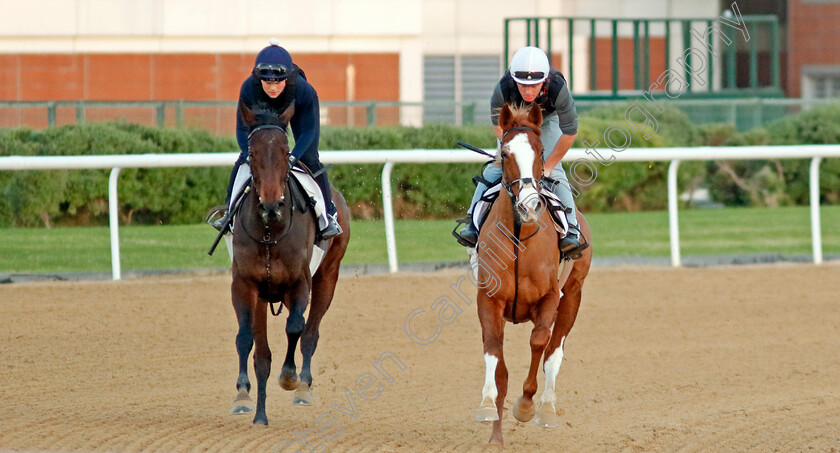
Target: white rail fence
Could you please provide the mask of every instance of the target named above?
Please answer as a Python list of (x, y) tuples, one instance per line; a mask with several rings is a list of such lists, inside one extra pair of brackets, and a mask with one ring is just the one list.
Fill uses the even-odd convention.
[[(805, 145), (795, 146), (656, 148), (632, 148), (613, 154), (618, 162), (639, 161), (670, 161), (668, 176), (668, 197), (671, 253), (671, 264), (676, 267), (681, 265), (679, 238), (677, 191), (677, 169), (681, 161), (776, 159), (811, 159), (809, 178), (813, 263), (819, 264), (823, 262), (819, 202), (819, 166), (823, 158), (840, 157), (840, 145)], [(18, 156), (0, 157), (0, 170), (107, 169), (111, 169), (109, 181), (109, 211), (112, 275), (114, 281), (121, 278), (119, 243), (117, 183), (120, 169), (128, 168), (232, 166), (239, 153), (199, 153), (195, 154), (170, 154), (30, 157)], [(390, 150), (324, 151), (320, 153), (322, 162), (341, 164), (384, 163), (382, 174), (383, 205), (386, 231), (386, 243), (390, 272), (398, 272), (398, 265), (390, 177), (394, 165), (400, 163), (447, 163), (484, 162), (486, 158), (468, 150)], [(568, 163), (581, 159), (591, 160), (584, 150), (572, 149), (564, 159), (568, 169)], [(465, 174), (465, 190), (473, 190)]]

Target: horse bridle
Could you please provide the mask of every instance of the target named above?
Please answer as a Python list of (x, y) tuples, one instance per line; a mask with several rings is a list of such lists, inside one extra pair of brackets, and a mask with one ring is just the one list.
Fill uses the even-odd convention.
[[(256, 237), (250, 233), (244, 223), (242, 225), (247, 236), (256, 242), (268, 247), (277, 244), (283, 237), (287, 235), (291, 228), (292, 220), (294, 213), (294, 206), (292, 206), (290, 218), (285, 229), (273, 241), (271, 238), (270, 229), (268, 223), (264, 222), (264, 233), (262, 239)], [(246, 161), (250, 167), (251, 152), (250, 152), (252, 136), (259, 130), (272, 129), (279, 129), (285, 134), (287, 130), (285, 126), (275, 125), (260, 125), (252, 130), (247, 137), (248, 149), (248, 154)], [(287, 187), (287, 189), (291, 190), (289, 186), (289, 174), (287, 173), (284, 183)], [(258, 198), (258, 201), (261, 202), (259, 192), (254, 184), (254, 191)], [(280, 199), (280, 204), (285, 204), (285, 192)]]

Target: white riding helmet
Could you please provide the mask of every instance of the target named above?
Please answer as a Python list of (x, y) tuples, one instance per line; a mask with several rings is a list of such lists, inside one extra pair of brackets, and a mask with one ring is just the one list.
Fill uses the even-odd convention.
[(527, 85), (534, 85), (543, 82), (549, 74), (550, 68), (549, 62), (547, 56), (541, 49), (531, 46), (519, 48), (511, 60), (510, 73), (516, 83)]

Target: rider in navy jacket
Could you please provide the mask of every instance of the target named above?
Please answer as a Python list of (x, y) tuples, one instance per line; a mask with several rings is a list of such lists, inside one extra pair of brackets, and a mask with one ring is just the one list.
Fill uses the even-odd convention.
[[(275, 110), (279, 116), (290, 106), (294, 105), (294, 113), (290, 120), (295, 143), (290, 156), (290, 162), (293, 166), (299, 160), (315, 174), (324, 167), (319, 158), (318, 149), (320, 130), (320, 113), (317, 92), (306, 79), (302, 70), (292, 63), (291, 55), (273, 39), (270, 45), (262, 50), (257, 56), (252, 74), (243, 83), (240, 90), (240, 102), (250, 109), (258, 108)], [(339, 235), (342, 231), (336, 219), (336, 209), (333, 203), (326, 171), (323, 171), (315, 178), (323, 194), (330, 224), (320, 233), (322, 238), (327, 239)], [(230, 203), (238, 169), (248, 158), (248, 139), (251, 129), (243, 122), (241, 115), (237, 113), (236, 138), (242, 153), (235, 164), (229, 183), (226, 202)], [(219, 223), (228, 219), (226, 215)]]

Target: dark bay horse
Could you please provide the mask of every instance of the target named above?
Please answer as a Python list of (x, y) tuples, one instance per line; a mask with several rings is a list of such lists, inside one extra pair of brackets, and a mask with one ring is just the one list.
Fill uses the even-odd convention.
[[(581, 290), (591, 264), (592, 247), (585, 249), (582, 257), (574, 261), (561, 260), (558, 244), (559, 238), (544, 202), (538, 194), (539, 178), (543, 175), (542, 144), (539, 137), (542, 114), (540, 108), (534, 105), (530, 110), (503, 107), (498, 122), (504, 132), (499, 158), (503, 169), (503, 189), (494, 204), (480, 233), (478, 242), (477, 309), (482, 331), (486, 370), (481, 403), (476, 416), (477, 421), (493, 421), (490, 442), (503, 444), (501, 421), (508, 383), (508, 374), (503, 355), (504, 326), (508, 322), (532, 321), (533, 325), (530, 339), (531, 357), (529, 372), (523, 386), (523, 392), (512, 408), (516, 419), (525, 423), (533, 418), (539, 427), (556, 427), (560, 423), (555, 407), (555, 382), (563, 357), (564, 342), (574, 323), (581, 300)], [(544, 365), (545, 385), (539, 410), (535, 406), (533, 397), (537, 390), (537, 374), (542, 357)], [(590, 227), (579, 210), (577, 216), (582, 231), (587, 238), (591, 238)]]
[[(311, 361), (319, 339), (319, 325), (332, 300), (338, 277), (340, 262), (344, 255), (349, 241), (349, 210), (343, 197), (336, 189), (331, 189), (339, 220), (344, 233), (328, 241), (329, 248), (318, 270), (311, 276), (309, 266), (318, 227), (312, 214), (298, 208), (291, 193), (288, 143), (286, 127), (293, 112), (292, 107), (281, 115), (251, 110), (240, 103), (240, 113), (245, 123), (253, 130), (248, 139), (250, 167), (253, 179), (249, 191), (236, 218), (233, 231), (232, 300), (239, 327), (236, 342), (239, 359), (239, 374), (236, 385), (238, 392), (232, 409), (235, 414), (252, 412), (255, 407), (249, 396), (250, 386), (247, 370), (248, 357), (255, 346), (254, 365), (257, 381), (257, 401), (253, 424), (268, 425), (265, 407), (267, 380), (270, 374), (272, 357), (266, 333), (268, 303), (279, 302), (289, 311), (285, 330), (288, 340), (287, 350), (279, 380), (285, 390), (295, 390), (293, 404), (312, 404), (312, 386)], [(303, 361), (299, 378), (296, 369), (294, 355), (300, 339)], [(308, 319), (304, 320), (304, 313), (309, 305)]]

